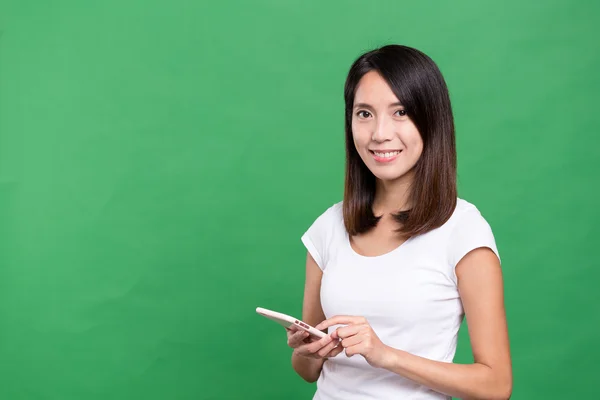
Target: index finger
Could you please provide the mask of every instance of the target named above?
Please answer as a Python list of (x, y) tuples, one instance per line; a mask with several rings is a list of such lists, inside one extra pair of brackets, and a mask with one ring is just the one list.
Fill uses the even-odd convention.
[(323, 330), (331, 326), (341, 324), (347, 325), (354, 324), (359, 324), (365, 322), (365, 317), (348, 316), (344, 315), (338, 315), (340, 316), (335, 316), (328, 319), (318, 324), (315, 328), (319, 330)]

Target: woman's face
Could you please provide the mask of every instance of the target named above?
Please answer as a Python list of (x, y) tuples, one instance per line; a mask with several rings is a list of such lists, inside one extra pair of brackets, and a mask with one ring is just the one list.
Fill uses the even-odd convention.
[(354, 144), (362, 160), (373, 174), (378, 178), (384, 181), (393, 181), (403, 177), (414, 167), (422, 153), (423, 143), (420, 133), (385, 80), (375, 71), (370, 71), (361, 78), (357, 87), (352, 114), (352, 129)]

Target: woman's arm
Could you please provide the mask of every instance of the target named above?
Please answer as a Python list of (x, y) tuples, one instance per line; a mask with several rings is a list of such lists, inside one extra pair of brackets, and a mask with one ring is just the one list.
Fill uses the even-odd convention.
[(472, 251), (459, 262), (456, 268), (458, 287), (465, 312), (474, 359), (474, 363), (469, 365), (437, 362), (396, 350), (392, 350), (394, 356), (387, 369), (441, 392), (462, 399), (509, 399), (512, 391), (512, 373), (507, 326), (505, 313), (502, 275), (498, 258), (490, 249), (480, 248)]
[[(322, 272), (311, 255), (307, 252), (306, 267), (306, 272), (304, 294), (302, 316), (303, 321), (312, 326), (316, 325), (325, 319), (320, 300), (320, 293)], [(324, 358), (312, 358), (299, 355), (294, 351), (292, 355), (292, 365), (294, 369), (302, 378), (308, 382), (315, 382), (319, 377), (324, 362)]]
[(362, 354), (371, 365), (386, 369), (444, 394), (463, 399), (509, 399), (512, 391), (512, 371), (504, 303), (502, 275), (498, 258), (490, 249), (480, 248), (472, 251), (459, 262), (456, 268), (459, 289), (468, 324), (470, 339), (474, 357), (474, 364), (464, 365), (434, 361), (392, 348), (382, 343), (364, 318), (341, 316), (331, 318), (318, 326), (317, 329), (339, 324), (349, 324), (339, 329), (331, 336), (343, 338), (342, 345), (346, 350), (346, 355)]

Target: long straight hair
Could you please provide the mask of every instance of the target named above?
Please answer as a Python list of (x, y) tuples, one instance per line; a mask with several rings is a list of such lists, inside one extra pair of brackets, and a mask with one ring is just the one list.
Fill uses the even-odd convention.
[(366, 166), (358, 153), (354, 144), (352, 130), (352, 112), (357, 85), (362, 77), (369, 71), (377, 71), (388, 84), (407, 112), (408, 116), (416, 126), (423, 141), (423, 151), (414, 168), (414, 180), (410, 189), (409, 198), (413, 208), (409, 209), (392, 214), (401, 227), (396, 231), (403, 236), (410, 237), (428, 232), (444, 224), (452, 215), (457, 203), (455, 129), (450, 99), (446, 83), (438, 67), (427, 55), (416, 49), (400, 45), (387, 45), (361, 55), (352, 65), (349, 71), (344, 88), (346, 160), (345, 185), (343, 208), (344, 222), (349, 235), (355, 235), (366, 232), (375, 226), (381, 218), (375, 216), (372, 209), (376, 190), (376, 178)]

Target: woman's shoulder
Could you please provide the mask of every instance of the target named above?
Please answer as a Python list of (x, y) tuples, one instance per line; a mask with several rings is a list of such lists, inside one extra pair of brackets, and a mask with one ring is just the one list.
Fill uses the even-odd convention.
[(461, 198), (457, 198), (457, 204), (455, 210), (450, 219), (446, 224), (448, 229), (455, 233), (460, 230), (468, 229), (473, 229), (477, 230), (482, 229), (491, 229), (490, 225), (479, 208), (473, 203)]
[(452, 215), (451, 219), (458, 220), (465, 218), (465, 216), (475, 215), (481, 216), (481, 212), (477, 206), (471, 202), (470, 202), (465, 199), (458, 197), (456, 207)]
[(306, 247), (313, 257), (318, 266), (323, 270), (326, 266), (332, 252), (339, 244), (343, 227), (343, 211), (342, 202), (338, 202), (329, 206), (321, 212), (303, 235), (302, 240)]
[(456, 211), (457, 213), (461, 213), (467, 211), (478, 211), (478, 209), (475, 204), (472, 203), (465, 199), (458, 197), (457, 200)]
[(343, 221), (343, 201), (340, 201), (327, 206), (316, 219), (320, 220), (325, 220), (328, 222)]
[(494, 234), (490, 225), (478, 207), (474, 204), (468, 201), (458, 198), (456, 209), (451, 219), (453, 221), (449, 225), (448, 234), (450, 259), (451, 265), (455, 266), (462, 257), (470, 251), (478, 247), (488, 247), (493, 250), (500, 259), (498, 250), (496, 244)]
[(433, 231), (438, 232), (442, 234), (453, 235), (459, 230), (464, 229), (469, 229), (474, 225), (486, 225), (487, 223), (480, 210), (475, 204), (463, 198), (457, 197), (457, 200), (455, 208), (448, 220), (443, 225)]
[(338, 201), (340, 202), (335, 203), (329, 207), (327, 211), (335, 218), (339, 218), (343, 217), (343, 201)]

